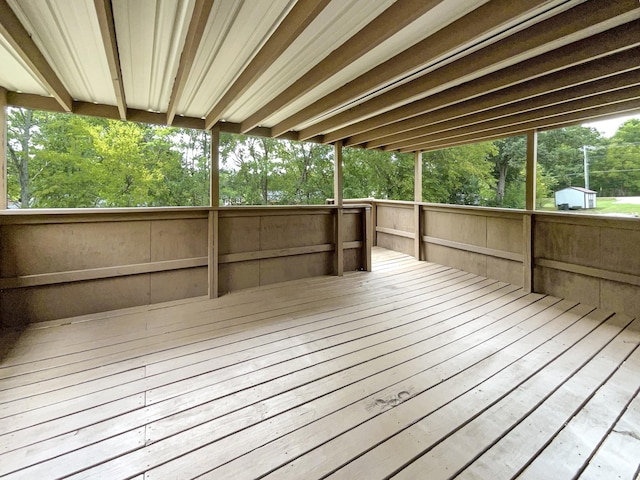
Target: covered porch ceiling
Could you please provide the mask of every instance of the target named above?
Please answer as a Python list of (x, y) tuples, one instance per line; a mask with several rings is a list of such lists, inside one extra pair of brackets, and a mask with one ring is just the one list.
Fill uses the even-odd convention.
[(555, 128), (640, 110), (640, 3), (636, 0), (122, 0), (0, 0), (0, 93), (6, 94), (7, 105), (204, 129), (219, 125), (222, 131), (355, 146), (405, 152), (429, 150), (518, 134), (535, 129)]

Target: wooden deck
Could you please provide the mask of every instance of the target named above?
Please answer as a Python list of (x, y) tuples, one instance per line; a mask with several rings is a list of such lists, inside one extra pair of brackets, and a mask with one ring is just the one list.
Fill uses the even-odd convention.
[(104, 479), (251, 478), (424, 478), (637, 479), (640, 466), (640, 321), (554, 297), (524, 293), (514, 286), (374, 248), (374, 270), (275, 285), (228, 295), (218, 299), (127, 310), (43, 324), (20, 332), (4, 331), (0, 380), (0, 475), (29, 479), (71, 478)]

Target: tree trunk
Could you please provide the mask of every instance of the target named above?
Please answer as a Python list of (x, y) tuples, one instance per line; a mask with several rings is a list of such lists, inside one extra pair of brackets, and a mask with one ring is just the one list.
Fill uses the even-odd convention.
[(33, 125), (33, 112), (27, 109), (19, 111), (22, 120), (21, 125), (15, 125), (13, 132), (19, 136), (16, 139), (20, 145), (20, 151), (17, 151), (9, 144), (9, 153), (12, 161), (17, 171), (20, 188), (20, 208), (29, 208), (32, 199), (30, 185), (29, 166), (31, 135), (31, 129)]
[(497, 186), (497, 201), (498, 205), (502, 205), (504, 200), (506, 184), (506, 178), (508, 170), (508, 163), (498, 164), (498, 170), (499, 176)]

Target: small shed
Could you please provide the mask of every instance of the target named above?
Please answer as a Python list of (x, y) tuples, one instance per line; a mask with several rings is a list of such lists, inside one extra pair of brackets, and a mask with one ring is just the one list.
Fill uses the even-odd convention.
[(567, 187), (555, 192), (555, 204), (558, 209), (578, 209), (576, 208), (592, 209), (596, 209), (596, 192), (582, 187)]

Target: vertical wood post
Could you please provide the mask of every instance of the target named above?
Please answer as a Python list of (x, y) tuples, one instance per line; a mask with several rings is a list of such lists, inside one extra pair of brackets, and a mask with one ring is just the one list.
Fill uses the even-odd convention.
[(0, 210), (3, 210), (7, 208), (7, 146), (6, 148), (7, 140), (7, 120), (6, 116), (7, 92), (4, 88), (0, 87)]
[(371, 202), (372, 207), (371, 212), (371, 226), (372, 224), (371, 233), (372, 237), (371, 242), (372, 242), (372, 246), (377, 246), (377, 229), (376, 231), (377, 223), (377, 204), (374, 198)]
[(220, 189), (219, 184), (220, 179), (219, 172), (219, 154), (220, 132), (220, 128), (217, 123), (210, 131), (211, 136), (210, 167), (210, 206), (215, 207), (219, 206)]
[(527, 210), (535, 210), (536, 198), (536, 177), (537, 155), (537, 130), (532, 130), (527, 133), (526, 164), (526, 199), (525, 204)]
[[(523, 218), (523, 288), (525, 292), (529, 293), (534, 291), (534, 256), (533, 247), (534, 223), (535, 219), (533, 214), (526, 214)], [(536, 179), (537, 157), (537, 130), (532, 130), (527, 133), (526, 172), (525, 205), (527, 210), (535, 210), (536, 202)]]
[(334, 204), (342, 208), (343, 204), (343, 145), (342, 141), (339, 141), (334, 144)]
[(208, 293), (210, 299), (217, 298), (219, 291), (219, 244), (218, 240), (219, 222), (219, 210), (210, 210), (208, 217), (208, 271), (209, 275), (208, 284)]
[(530, 213), (526, 213), (523, 217), (523, 286), (523, 290), (527, 293), (535, 292), (534, 285), (534, 261), (533, 242), (535, 215)]
[(335, 255), (334, 259), (336, 276), (342, 276), (344, 272), (343, 230), (343, 143), (340, 141), (334, 144), (334, 201), (336, 206), (335, 229)]
[(421, 224), (421, 207), (420, 203), (422, 202), (422, 153), (418, 151), (419, 152), (415, 152), (414, 163), (414, 203), (414, 229), (415, 233), (414, 242), (414, 255), (416, 259), (421, 260), (422, 231)]
[(373, 238), (373, 233), (375, 228), (372, 224), (372, 208), (366, 207), (364, 211), (364, 227), (363, 231), (364, 239), (363, 243), (364, 247), (364, 267), (366, 271), (371, 272), (372, 270), (372, 259), (371, 255)]
[(208, 288), (209, 298), (218, 298), (219, 288), (219, 214), (218, 208), (220, 202), (219, 173), (219, 150), (220, 128), (217, 124), (210, 130), (211, 138), (210, 163), (210, 205), (211, 209), (208, 216), (208, 271), (209, 275)]

